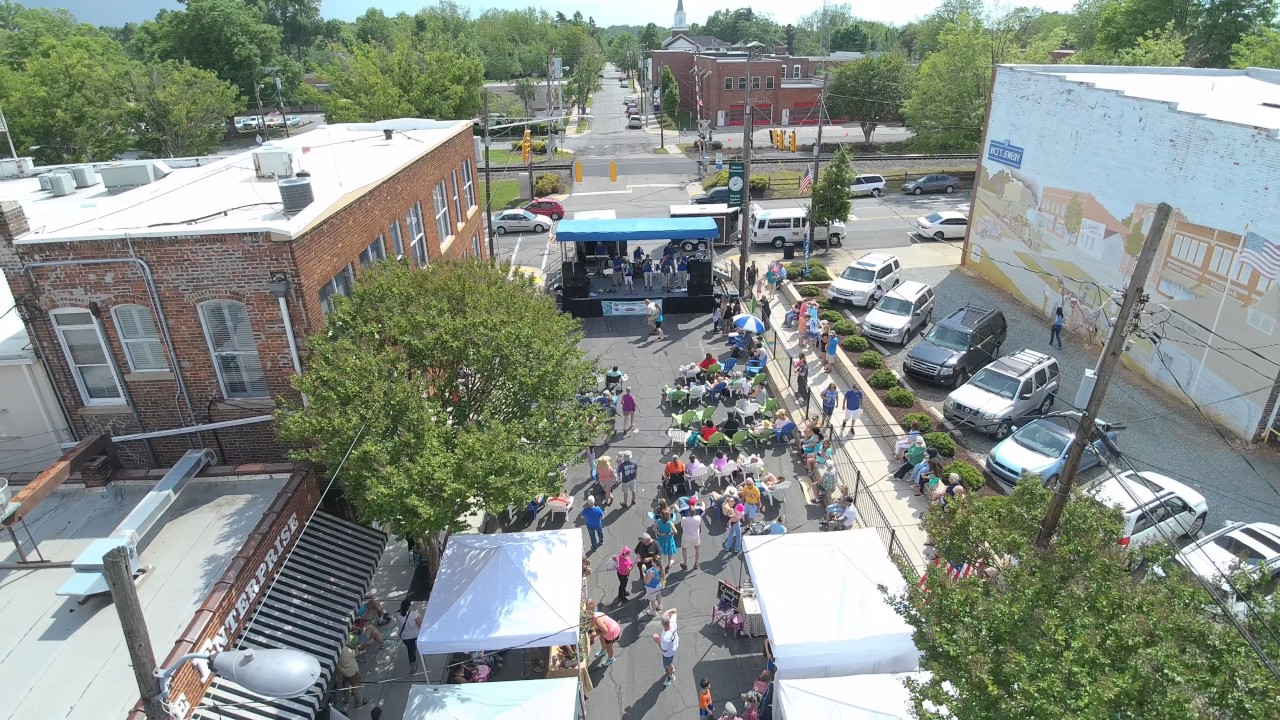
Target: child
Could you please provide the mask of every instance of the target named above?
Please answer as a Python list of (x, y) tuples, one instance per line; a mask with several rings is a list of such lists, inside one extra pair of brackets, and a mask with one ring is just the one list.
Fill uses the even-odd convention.
[(715, 710), (715, 706), (712, 700), (712, 697), (709, 680), (703, 678), (699, 684), (700, 689), (698, 695), (699, 717), (703, 718), (710, 717)]

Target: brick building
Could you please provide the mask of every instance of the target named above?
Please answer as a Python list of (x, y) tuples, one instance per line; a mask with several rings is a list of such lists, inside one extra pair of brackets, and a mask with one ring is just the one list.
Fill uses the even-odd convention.
[(269, 419), (281, 400), (300, 402), (289, 378), (302, 368), (306, 337), (322, 329), (330, 296), (347, 293), (362, 268), (389, 257), (401, 257), (418, 267), (446, 257), (485, 256), (471, 124), (465, 121), (396, 120), (367, 125), (334, 125), (231, 157), (106, 163), (53, 178), (27, 176), (0, 181), (0, 261), (36, 352), (44, 358), (76, 438), (106, 433), (118, 438), (124, 465), (137, 467), (169, 465), (192, 447), (212, 447), (223, 463), (277, 461), (286, 456)]

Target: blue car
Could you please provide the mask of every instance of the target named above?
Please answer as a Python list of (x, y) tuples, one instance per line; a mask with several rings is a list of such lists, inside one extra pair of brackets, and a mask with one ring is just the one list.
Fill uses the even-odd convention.
[[(1016, 485), (1025, 473), (1038, 475), (1046, 486), (1052, 487), (1060, 478), (1068, 448), (1079, 424), (1081, 416), (1079, 412), (1063, 412), (1033, 420), (996, 445), (988, 455), (985, 464), (986, 471), (991, 475), (1011, 485)], [(1078, 470), (1084, 470), (1101, 464), (1109, 445), (1114, 449), (1119, 429), (1101, 420), (1095, 420), (1098, 431), (1082, 457)]]

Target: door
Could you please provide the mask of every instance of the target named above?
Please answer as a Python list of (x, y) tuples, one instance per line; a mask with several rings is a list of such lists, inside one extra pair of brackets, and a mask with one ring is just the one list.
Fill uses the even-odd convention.
[(725, 112), (722, 110), (717, 110), (716, 119), (716, 127), (724, 127), (725, 123)]
[(1175, 496), (1165, 498), (1164, 503), (1168, 517), (1165, 522), (1165, 529), (1169, 536), (1178, 537), (1188, 534), (1195, 519), (1195, 511), (1180, 498)]
[(790, 108), (782, 108), (781, 125), (783, 126), (788, 126), (790, 123)]

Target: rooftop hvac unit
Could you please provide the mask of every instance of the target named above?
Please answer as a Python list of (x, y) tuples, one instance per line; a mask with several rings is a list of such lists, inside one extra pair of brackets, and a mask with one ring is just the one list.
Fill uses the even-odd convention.
[(257, 177), (265, 179), (293, 178), (299, 168), (299, 163), (297, 153), (295, 149), (265, 146), (253, 152), (254, 163)]
[(72, 167), (71, 171), (77, 188), (86, 188), (97, 184), (99, 180), (97, 173), (93, 166), (89, 165), (78, 165)]
[(11, 500), (12, 496), (12, 492), (9, 486), (9, 480), (6, 478), (0, 478), (0, 507), (6, 507)]
[(39, 184), (41, 190), (48, 191), (52, 189), (51, 173), (43, 173), (37, 177)]
[(50, 173), (51, 191), (53, 195), (58, 197), (67, 196), (73, 194), (76, 188), (74, 177), (68, 172)]
[(21, 157), (17, 158), (10, 158), (0, 159), (0, 178), (5, 179), (19, 177), (24, 177), (30, 174), (34, 171), (35, 166), (32, 158), (28, 157)]
[(286, 215), (292, 216), (308, 206), (315, 200), (309, 177), (285, 178), (278, 181), (278, 187), (283, 205), (283, 210)]
[(166, 176), (172, 171), (163, 161), (153, 160), (145, 160), (133, 162), (118, 162), (101, 166), (98, 171), (105, 189), (116, 191), (121, 191), (149, 184)]

